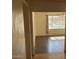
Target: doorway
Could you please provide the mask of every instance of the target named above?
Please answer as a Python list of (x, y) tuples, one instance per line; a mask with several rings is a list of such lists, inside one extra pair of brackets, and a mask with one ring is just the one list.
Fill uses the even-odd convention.
[(32, 12), (32, 15), (33, 19), (32, 17), (33, 21), (33, 35), (34, 39), (33, 37), (34, 47), (34, 51), (35, 55), (34, 53), (34, 59), (36, 59), (41, 58), (42, 59), (42, 58), (45, 59), (46, 59), (47, 56), (47, 59), (54, 58), (60, 59), (64, 59), (65, 57), (65, 52), (64, 54), (65, 48), (65, 33), (66, 35), (65, 30), (65, 12)]
[[(25, 30), (25, 36), (26, 40), (25, 38), (26, 43), (25, 41), (26, 45), (26, 58), (29, 59), (53, 59), (51, 58), (56, 59), (65, 59), (65, 55), (64, 51), (66, 51), (65, 46), (66, 30), (66, 25), (62, 26), (63, 25), (62, 21), (57, 21), (59, 19), (63, 20), (62, 19), (62, 17), (58, 15), (62, 15), (64, 14), (66, 9), (65, 4), (66, 6), (65, 1), (60, 2), (48, 0), (46, 1), (44, 1), (40, 0), (42, 1), (38, 1), (34, 0), (36, 1), (26, 1), (29, 3), (25, 3), (24, 8), (24, 21), (25, 25), (24, 23), (25, 28), (24, 26)], [(48, 22), (49, 16), (54, 16), (51, 18), (56, 18), (56, 20), (55, 22), (54, 20), (54, 24), (52, 29), (49, 28), (49, 20)], [(53, 41), (53, 45), (52, 43)]]

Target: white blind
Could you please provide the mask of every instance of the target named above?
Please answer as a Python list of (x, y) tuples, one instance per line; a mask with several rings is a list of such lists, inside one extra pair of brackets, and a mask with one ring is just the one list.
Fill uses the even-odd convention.
[(65, 15), (61, 15), (57, 16), (48, 16), (48, 29), (64, 29), (65, 27)]

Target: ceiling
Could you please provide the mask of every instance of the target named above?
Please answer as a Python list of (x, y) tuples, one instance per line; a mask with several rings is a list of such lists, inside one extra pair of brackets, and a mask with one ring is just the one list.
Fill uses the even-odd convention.
[(64, 11), (65, 13), (66, 9), (66, 0), (27, 0), (25, 1), (29, 1), (30, 6), (32, 11), (38, 12), (36, 11), (47, 12), (63, 12)]
[(66, 2), (66, 0), (30, 0), (33, 2)]

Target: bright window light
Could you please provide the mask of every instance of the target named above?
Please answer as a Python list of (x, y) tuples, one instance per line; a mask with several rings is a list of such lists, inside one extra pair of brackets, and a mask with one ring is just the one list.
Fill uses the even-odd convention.
[(59, 36), (57, 37), (51, 37), (48, 39), (53, 40), (61, 40), (65, 39), (65, 36)]
[(58, 16), (48, 16), (48, 29), (64, 29), (65, 27), (65, 15), (62, 15)]

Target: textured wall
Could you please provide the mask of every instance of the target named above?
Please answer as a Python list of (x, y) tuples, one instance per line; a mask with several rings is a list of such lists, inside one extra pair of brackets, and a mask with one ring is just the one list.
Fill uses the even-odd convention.
[(25, 57), (25, 41), (24, 32), (24, 28), (23, 15), (22, 4), (22, 0), (13, 0), (12, 3), (13, 4), (12, 7), (12, 22), (13, 20), (12, 26), (13, 30), (12, 35), (13, 33), (12, 38), (12, 49), (13, 59), (24, 59)]

